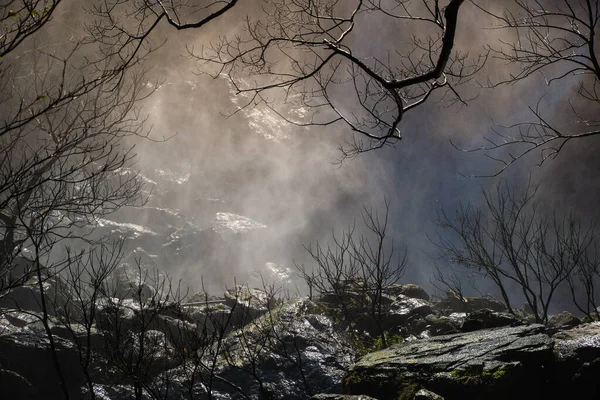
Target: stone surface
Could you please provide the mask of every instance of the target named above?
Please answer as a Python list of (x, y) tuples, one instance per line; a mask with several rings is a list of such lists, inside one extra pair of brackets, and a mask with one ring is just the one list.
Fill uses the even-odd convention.
[[(222, 352), (219, 358), (218, 375), (240, 387), (251, 398), (269, 397), (275, 399), (305, 399), (309, 397), (308, 393), (341, 393), (341, 381), (347, 369), (354, 358), (354, 352), (341, 334), (335, 330), (332, 321), (324, 315), (312, 314), (311, 311), (318, 308), (309, 299), (297, 299), (283, 305), (257, 319), (241, 329), (231, 332), (222, 345)], [(258, 385), (254, 375), (260, 376), (262, 387)], [(230, 387), (224, 388), (216, 387), (216, 389), (227, 390), (231, 391)], [(232, 393), (233, 398), (244, 398)]]
[[(49, 399), (64, 398), (53, 359), (49, 340), (45, 337), (29, 332), (18, 331), (10, 335), (0, 336), (0, 365), (4, 368), (23, 378), (22, 384), (31, 383), (39, 393), (43, 393), (43, 397)], [(84, 377), (79, 364), (79, 353), (72, 343), (55, 336), (54, 341), (58, 363), (66, 382), (67, 390), (72, 398), (79, 398), (80, 388), (84, 381)]]
[(139, 271), (137, 268), (125, 264), (120, 266), (115, 273), (115, 297), (122, 299), (132, 299), (138, 301), (145, 302), (157, 295), (157, 290), (150, 282), (150, 277)]
[(435, 393), (425, 389), (420, 389), (415, 395), (412, 400), (444, 400), (444, 398)]
[(567, 394), (577, 396), (582, 399), (594, 399), (600, 396), (600, 362), (600, 321), (582, 325), (557, 333), (553, 336), (554, 342), (554, 352), (557, 363), (555, 375), (557, 380)]
[(527, 399), (534, 394), (538, 396), (546, 390), (547, 373), (545, 368), (553, 362), (552, 341), (544, 332), (544, 327), (540, 325), (531, 325), (496, 329), (441, 336), (395, 345), (387, 349), (366, 355), (354, 364), (344, 381), (346, 393), (378, 396), (383, 399), (397, 398), (424, 387), (448, 399), (476, 398), (503, 399), (519, 390), (520, 398)]
[(564, 311), (559, 313), (552, 316), (548, 321), (547, 326), (550, 328), (567, 329), (572, 328), (581, 324), (581, 320), (573, 315), (567, 311)]
[(522, 325), (523, 322), (510, 313), (497, 312), (487, 309), (481, 309), (468, 314), (464, 320), (461, 327), (461, 331), (465, 332), (469, 332), (477, 330), (495, 328), (507, 326), (513, 326)]
[(462, 312), (471, 312), (482, 309), (489, 309), (496, 312), (504, 312), (508, 310), (502, 301), (496, 299), (491, 296), (471, 297), (462, 297), (453, 290), (448, 290), (445, 298), (444, 298), (435, 304), (435, 309), (443, 314), (449, 314), (455, 312), (461, 313)]
[(333, 394), (317, 394), (310, 398), (313, 400), (377, 400), (377, 399), (369, 396), (361, 395), (353, 395)]
[(455, 333), (459, 333), (462, 325), (466, 317), (466, 313), (453, 313), (447, 316), (443, 315), (439, 315), (431, 314), (424, 318), (428, 324), (427, 328), (431, 336), (437, 336)]
[(191, 321), (196, 324), (197, 329), (201, 335), (209, 335), (213, 333), (217, 333), (222, 331), (227, 332), (232, 329), (231, 316), (231, 308), (224, 304), (207, 304), (205, 305), (198, 305), (186, 307), (187, 314)]
[(245, 286), (238, 285), (232, 288), (228, 289), (224, 292), (225, 303), (232, 311), (232, 322), (242, 325), (266, 313), (270, 310), (274, 309), (275, 305), (275, 300), (262, 289), (249, 288)]
[(400, 294), (394, 302), (390, 305), (389, 310), (383, 323), (384, 329), (393, 329), (399, 326), (403, 326), (409, 322), (410, 318), (416, 316), (425, 317), (428, 315), (433, 314), (432, 305), (427, 301), (410, 297)]
[[(0, 308), (15, 309), (25, 311), (42, 312), (42, 297), (36, 276), (27, 281), (24, 285), (5, 291), (0, 298)], [(54, 315), (66, 307), (69, 312), (73, 312), (71, 305), (72, 299), (66, 286), (59, 278), (54, 277), (44, 279), (43, 288), (45, 296), (46, 307), (49, 314)]]
[(0, 398), (5, 399), (34, 400), (44, 397), (36, 388), (32, 383), (22, 376), (13, 371), (0, 369)]
[(409, 297), (429, 301), (430, 297), (424, 289), (420, 286), (413, 284), (395, 284), (385, 289), (384, 293), (396, 296), (401, 294)]

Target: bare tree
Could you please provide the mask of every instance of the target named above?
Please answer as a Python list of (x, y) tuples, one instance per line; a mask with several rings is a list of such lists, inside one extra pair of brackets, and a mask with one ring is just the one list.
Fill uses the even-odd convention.
[(571, 87), (576, 88), (574, 95), (556, 106), (544, 95), (536, 103), (529, 106), (532, 119), (507, 126), (499, 126), (494, 129), (496, 136), (487, 138), (487, 145), (471, 151), (483, 151), (493, 160), (499, 163), (500, 167), (493, 175), (499, 174), (518, 160), (532, 153), (539, 153), (539, 165), (550, 159), (555, 158), (570, 140), (594, 137), (600, 134), (600, 64), (598, 58), (598, 24), (600, 20), (600, 6), (597, 0), (576, 1), (516, 0), (502, 4), (502, 11), (473, 4), (494, 20), (493, 29), (502, 33), (499, 45), (487, 45), (493, 57), (504, 63), (509, 75), (488, 84), (493, 88), (543, 78), (546, 84), (563, 93)]
[[(357, 308), (366, 307), (376, 326), (383, 346), (388, 347), (384, 327), (384, 320), (387, 312), (384, 294), (387, 288), (399, 281), (403, 275), (407, 264), (407, 254), (406, 250), (396, 254), (394, 244), (387, 235), (390, 203), (385, 202), (385, 212), (381, 218), (376, 211), (365, 207), (361, 215), (366, 233), (355, 237), (355, 226), (350, 228), (339, 238), (333, 235), (333, 244), (324, 248), (318, 243), (313, 247), (308, 245), (307, 250), (316, 263), (312, 270), (302, 265), (296, 265), (300, 276), (307, 283), (310, 291), (315, 290), (321, 295), (331, 295), (336, 301), (336, 306), (340, 306), (344, 317), (348, 319), (345, 323), (350, 324)], [(350, 301), (353, 296), (358, 298)], [(365, 305), (363, 299), (367, 300)]]
[[(35, 241), (39, 243), (40, 256), (50, 254), (55, 244), (66, 239), (89, 239), (88, 231), (80, 229), (91, 227), (101, 218), (124, 206), (141, 204), (144, 200), (142, 184), (133, 168), (136, 159), (130, 139), (137, 137), (148, 138), (149, 130), (144, 127), (145, 118), (140, 112), (141, 102), (154, 91), (142, 62), (158, 45), (150, 36), (162, 24), (179, 29), (198, 28), (215, 19), (234, 6), (236, 1), (189, 5), (185, 2), (169, 2), (168, 8), (161, 2), (126, 0), (97, 0), (89, 3), (57, 0), (14, 0), (0, 4), (0, 86), (2, 90), (0, 101), (0, 276), (4, 289), (20, 284), (32, 271), (13, 271), (14, 259)], [(70, 17), (81, 14), (86, 16), (86, 24), (78, 25)], [(66, 41), (61, 38), (65, 25), (70, 33)], [(53, 17), (61, 24), (52, 24)], [(71, 9), (62, 8), (68, 2)]]
[[(427, 102), (432, 94), (442, 88), (435, 101), (463, 102), (455, 88), (478, 72), (486, 59), (485, 53), (470, 60), (468, 54), (455, 50), (455, 40), (462, 0), (439, 1), (363, 0), (344, 2), (333, 0), (271, 0), (264, 3), (261, 14), (254, 20), (250, 15), (245, 20), (243, 33), (231, 38), (225, 38), (200, 52), (190, 49), (192, 56), (216, 68), (210, 72), (215, 76), (226, 75), (238, 94), (244, 94), (246, 99), (240, 109), (262, 104), (270, 108), (288, 122), (301, 126), (325, 126), (339, 123), (344, 124), (355, 134), (342, 149), (342, 158), (395, 143), (401, 139), (401, 123), (405, 113)], [(364, 31), (373, 23), (394, 30), (393, 45), (385, 50), (383, 41), (364, 37)], [(378, 46), (373, 46), (373, 40), (378, 40)]]
[(578, 310), (588, 317), (591, 320), (600, 320), (600, 310), (598, 307), (598, 301), (600, 286), (600, 261), (597, 247), (594, 245), (587, 249), (582, 255), (576, 272), (567, 279), (567, 281), (572, 300)]
[(494, 192), (484, 193), (485, 206), (481, 207), (461, 206), (451, 218), (443, 210), (439, 216), (439, 223), (447, 235), (440, 235), (438, 245), (445, 260), (481, 274), (485, 277), (491, 279), (498, 289), (509, 311), (513, 312), (510, 295), (512, 287), (516, 286), (531, 309), (537, 322), (547, 323), (549, 308), (558, 288), (574, 276), (582, 265), (584, 256), (595, 240), (594, 227), (584, 228), (580, 220), (572, 214), (546, 216), (541, 213), (535, 201), (536, 190), (529, 187), (521, 194), (505, 186), (498, 186)]
[[(139, 106), (154, 91), (142, 61), (158, 46), (151, 37), (161, 23), (178, 29), (199, 28), (232, 8), (238, 0), (189, 5), (185, 2), (169, 2), (168, 8), (160, 2), (125, 0), (64, 1), (60, 0), (11, 0), (0, 4), (0, 201), (0, 297), (34, 277), (39, 290), (42, 314), (40, 318), (51, 346), (57, 373), (65, 398), (70, 398), (56, 356), (50, 320), (56, 306), (44, 288), (48, 277), (65, 274), (69, 287), (77, 294), (69, 306), (80, 310), (73, 315), (71, 308), (60, 313), (69, 327), (72, 321), (80, 323), (87, 332), (87, 346), (79, 346), (81, 367), (87, 371), (92, 357), (89, 341), (99, 294), (106, 295), (105, 281), (119, 258), (95, 259), (96, 250), (107, 244), (101, 240), (92, 240), (90, 233), (101, 218), (125, 206), (142, 204), (145, 200), (143, 185), (134, 168), (136, 158), (131, 139), (148, 138), (149, 130), (144, 126), (145, 118)], [(92, 250), (79, 253), (63, 249), (59, 244), (92, 246)], [(144, 351), (139, 351), (129, 357), (136, 360), (136, 368), (143, 367)], [(144, 349), (146, 338), (137, 337), (139, 345)], [(137, 385), (136, 394), (141, 397), (141, 386)], [(106, 252), (119, 255), (118, 248)], [(83, 24), (77, 23), (82, 15), (86, 18)], [(92, 395), (91, 379), (86, 375)]]

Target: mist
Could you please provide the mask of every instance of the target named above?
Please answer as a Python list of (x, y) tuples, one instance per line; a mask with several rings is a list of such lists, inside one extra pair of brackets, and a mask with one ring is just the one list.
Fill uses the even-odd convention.
[[(598, 218), (597, 138), (568, 144), (558, 156), (539, 167), (535, 153), (515, 164), (498, 177), (475, 178), (497, 172), (497, 165), (481, 152), (467, 153), (454, 148), (475, 149), (494, 135), (491, 129), (528, 119), (528, 106), (534, 106), (544, 94), (548, 114), (560, 116), (568, 93), (576, 89), (576, 79), (552, 87), (534, 79), (519, 84), (490, 89), (475, 80), (459, 88), (468, 105), (425, 104), (407, 114), (402, 123), (403, 138), (398, 144), (339, 163), (339, 146), (352, 135), (344, 125), (305, 128), (288, 124), (264, 106), (234, 112), (242, 101), (225, 78), (212, 79), (187, 52), (207, 45), (221, 35), (236, 34), (242, 15), (254, 11), (253, 2), (226, 15), (202, 31), (176, 32), (165, 27), (155, 36), (155, 50), (144, 63), (149, 68), (148, 83), (157, 91), (144, 102), (139, 114), (147, 116), (152, 140), (136, 140), (137, 168), (147, 180), (148, 202), (145, 207), (171, 215), (166, 223), (138, 210), (124, 209), (110, 219), (116, 224), (130, 223), (147, 228), (156, 235), (135, 236), (136, 241), (127, 247), (128, 256), (142, 257), (145, 265), (167, 273), (195, 292), (203, 286), (214, 293), (237, 282), (260, 286), (261, 279), (282, 281), (292, 290), (305, 290), (295, 276), (294, 263), (310, 265), (310, 259), (303, 246), (318, 242), (325, 243), (359, 219), (363, 206), (381, 210), (386, 200), (390, 202), (390, 233), (397, 246), (407, 248), (409, 261), (405, 281), (421, 285), (434, 292), (431, 282), (435, 266), (440, 264), (432, 239), (437, 235), (436, 215), (443, 208), (452, 213), (461, 202), (477, 205), (482, 201), (481, 192), (503, 182), (520, 188), (530, 180), (539, 184), (540, 201), (548, 212), (571, 210), (585, 219)], [(482, 29), (492, 24), (480, 11), (466, 5), (460, 17), (457, 47), (460, 51), (483, 52), (484, 45), (497, 43), (499, 33)], [(351, 39), (359, 48), (384, 54), (391, 48), (407, 45), (397, 37), (420, 32), (402, 32), (366, 19)], [(482, 78), (496, 79), (507, 72), (504, 65), (491, 59), (481, 73)], [(185, 242), (189, 249), (181, 247), (182, 231), (195, 231)], [(175, 253), (159, 255), (175, 240)], [(494, 292), (492, 286), (482, 282), (478, 290)]]

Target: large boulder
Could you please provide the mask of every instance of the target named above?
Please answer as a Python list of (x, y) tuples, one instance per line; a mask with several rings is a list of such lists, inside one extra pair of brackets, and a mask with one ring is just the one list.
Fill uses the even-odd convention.
[(477, 330), (495, 328), (507, 326), (513, 326), (522, 325), (523, 322), (510, 313), (497, 312), (487, 309), (481, 309), (476, 311), (469, 313), (464, 320), (461, 327), (461, 331), (465, 332), (469, 332)]
[(428, 331), (431, 336), (437, 336), (458, 333), (461, 331), (461, 328), (466, 317), (466, 313), (453, 313), (447, 316), (445, 315), (438, 315), (432, 314), (425, 317), (426, 322), (428, 323), (427, 327)]
[[(110, 336), (117, 336), (121, 337), (130, 332), (138, 332), (152, 330), (163, 332), (171, 344), (180, 349), (187, 348), (194, 348), (201, 344), (198, 340), (201, 333), (194, 322), (189, 322), (187, 313), (180, 311), (175, 312), (171, 306), (144, 304), (132, 299), (102, 298), (97, 301), (96, 312), (96, 326)], [(181, 317), (176, 319), (173, 315)]]
[[(14, 309), (39, 313), (43, 311), (42, 292), (41, 292), (37, 277), (33, 277), (24, 284), (11, 289), (1, 294), (0, 299), (0, 308)], [(73, 299), (67, 286), (59, 277), (42, 277), (43, 281), (42, 286), (46, 309), (49, 314), (53, 315), (66, 312), (72, 313), (76, 312), (73, 306)]]
[(484, 296), (480, 297), (466, 297), (466, 303), (467, 311), (470, 312), (483, 309), (487, 309), (491, 310), (495, 312), (503, 312), (507, 311), (506, 305), (501, 301), (491, 296)]
[(548, 321), (547, 325), (549, 328), (564, 329), (569, 329), (578, 326), (583, 322), (580, 319), (574, 316), (568, 311), (564, 311), (559, 313), (552, 316)]
[(465, 297), (452, 290), (448, 290), (445, 298), (444, 298), (435, 304), (435, 310), (442, 314), (467, 312), (471, 312), (483, 309), (489, 309), (496, 312), (503, 312), (507, 311), (505, 304), (491, 296), (471, 297)]
[(5, 399), (12, 399), (35, 400), (44, 397), (32, 383), (22, 376), (13, 371), (0, 369), (0, 398)]
[(106, 340), (103, 334), (95, 326), (91, 326), (88, 330), (84, 325), (73, 323), (75, 324), (52, 324), (50, 331), (52, 335), (67, 340), (71, 341), (81, 346), (87, 347), (89, 342), (90, 350), (97, 352), (102, 353), (106, 345)]
[(211, 336), (213, 333), (228, 332), (233, 329), (231, 314), (231, 310), (227, 305), (220, 303), (189, 306), (186, 307), (186, 313), (191, 322), (195, 323), (198, 331), (201, 336)]
[[(93, 390), (94, 394), (93, 398), (97, 400), (130, 400), (136, 398), (136, 394), (133, 386), (121, 384), (93, 384)], [(92, 395), (90, 393), (88, 388), (86, 387), (83, 391), (81, 398), (83, 400), (87, 400), (92, 399)], [(154, 398), (144, 389), (141, 394), (141, 400), (150, 400)]]
[(554, 352), (556, 360), (555, 378), (558, 386), (562, 388), (564, 394), (576, 399), (596, 399), (600, 397), (600, 382), (598, 378), (600, 374), (600, 321), (582, 325), (569, 330), (565, 330), (554, 335)]
[(101, 298), (96, 301), (95, 318), (96, 324), (99, 329), (116, 334), (123, 334), (134, 329), (136, 322), (136, 315), (140, 310), (139, 303), (130, 299), (121, 301), (117, 298)]
[(37, 277), (38, 267), (42, 278), (47, 278), (49, 273), (48, 268), (43, 265), (39, 264), (35, 261), (22, 256), (17, 256), (10, 262), (10, 266), (3, 272), (0, 287), (15, 287), (24, 284), (33, 278)]
[[(160, 314), (151, 316), (146, 325), (146, 329), (159, 331), (165, 334), (170, 343), (177, 348), (181, 350), (185, 348), (190, 349), (195, 349), (202, 344), (199, 340), (200, 335), (195, 324), (183, 320)], [(137, 329), (141, 329), (141, 325)]]
[(114, 296), (120, 299), (132, 299), (141, 302), (145, 302), (157, 296), (158, 291), (151, 283), (148, 275), (136, 268), (132, 267), (125, 263), (118, 268), (115, 272), (114, 285)]
[(369, 396), (361, 395), (353, 395), (333, 394), (318, 394), (311, 397), (311, 400), (378, 400), (374, 398)]
[(421, 389), (417, 391), (412, 400), (443, 400), (445, 399), (441, 396), (435, 393), (425, 389)]
[[(12, 373), (4, 373), (0, 380), (17, 382), (26, 389), (29, 382), (36, 390), (29, 390), (25, 391), (35, 398), (35, 392), (43, 394), (43, 398), (52, 399), (64, 397), (54, 360), (51, 344), (46, 336), (26, 331), (19, 331), (9, 335), (0, 336), (0, 365)], [(66, 385), (66, 390), (72, 398), (78, 398), (81, 386), (84, 382), (84, 376), (80, 363), (79, 353), (75, 345), (71, 342), (54, 336), (54, 353)], [(11, 387), (0, 384), (0, 399), (26, 398), (10, 396)]]
[(30, 325), (38, 323), (41, 321), (42, 315), (38, 313), (13, 310), (0, 310), (0, 336), (12, 334)]
[(392, 296), (402, 295), (413, 298), (429, 301), (431, 299), (427, 293), (422, 287), (415, 284), (394, 284), (384, 289), (384, 293)]
[(244, 286), (238, 285), (232, 288), (227, 289), (224, 293), (225, 304), (232, 310), (233, 314), (232, 318), (235, 323), (239, 324), (243, 324), (252, 320), (274, 309), (276, 303), (274, 297), (269, 295), (266, 291), (260, 289), (250, 288)]
[(383, 322), (384, 328), (385, 330), (394, 329), (404, 326), (412, 319), (417, 316), (421, 317), (425, 317), (433, 313), (432, 305), (428, 301), (410, 297), (400, 294), (390, 306), (387, 314)]
[[(231, 332), (221, 345), (216, 372), (224, 380), (234, 384), (251, 398), (294, 399), (305, 399), (310, 397), (309, 393), (341, 393), (341, 381), (347, 369), (354, 358), (354, 352), (343, 335), (335, 330), (333, 322), (326, 316), (312, 313), (319, 307), (307, 299), (297, 299), (280, 306), (239, 329)], [(232, 392), (231, 385), (219, 387), (216, 380), (215, 389)], [(232, 399), (245, 398), (233, 391)]]
[(407, 398), (421, 388), (429, 390), (442, 396), (446, 399), (516, 399), (547, 398), (549, 376), (548, 371), (553, 363), (552, 341), (541, 324), (526, 326), (510, 327), (441, 336), (394, 345), (387, 349), (366, 355), (353, 365), (344, 380), (345, 393), (371, 395), (383, 399)]

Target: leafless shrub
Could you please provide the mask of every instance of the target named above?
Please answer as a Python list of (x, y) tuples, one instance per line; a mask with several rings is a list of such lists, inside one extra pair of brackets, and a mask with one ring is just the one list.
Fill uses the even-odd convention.
[(577, 217), (570, 213), (560, 216), (547, 216), (542, 214), (535, 201), (536, 189), (529, 187), (521, 194), (505, 186), (498, 186), (495, 191), (483, 194), (485, 202), (483, 207), (461, 206), (452, 218), (443, 211), (439, 214), (439, 224), (446, 234), (440, 236), (438, 244), (443, 258), (492, 280), (498, 289), (509, 311), (513, 312), (510, 295), (511, 285), (516, 285), (531, 309), (537, 322), (547, 323), (550, 306), (558, 288), (564, 283), (572, 279), (583, 266), (584, 255), (593, 245), (595, 238), (594, 227), (585, 228)]
[(383, 328), (383, 321), (386, 314), (384, 293), (386, 289), (400, 280), (404, 273), (407, 262), (406, 249), (396, 256), (394, 245), (387, 235), (389, 211), (389, 203), (385, 202), (385, 214), (381, 218), (378, 212), (364, 207), (362, 215), (363, 226), (368, 233), (356, 237), (354, 225), (343, 233), (341, 238), (333, 236), (333, 244), (324, 248), (318, 243), (314, 246), (308, 246), (307, 250), (317, 264), (311, 270), (303, 265), (296, 265), (300, 276), (307, 284), (311, 293), (314, 289), (322, 296), (332, 296), (337, 306), (341, 307), (343, 317), (347, 319), (346, 323), (350, 324), (356, 315), (353, 308), (366, 309), (376, 325), (383, 345), (386, 346), (385, 332)]

